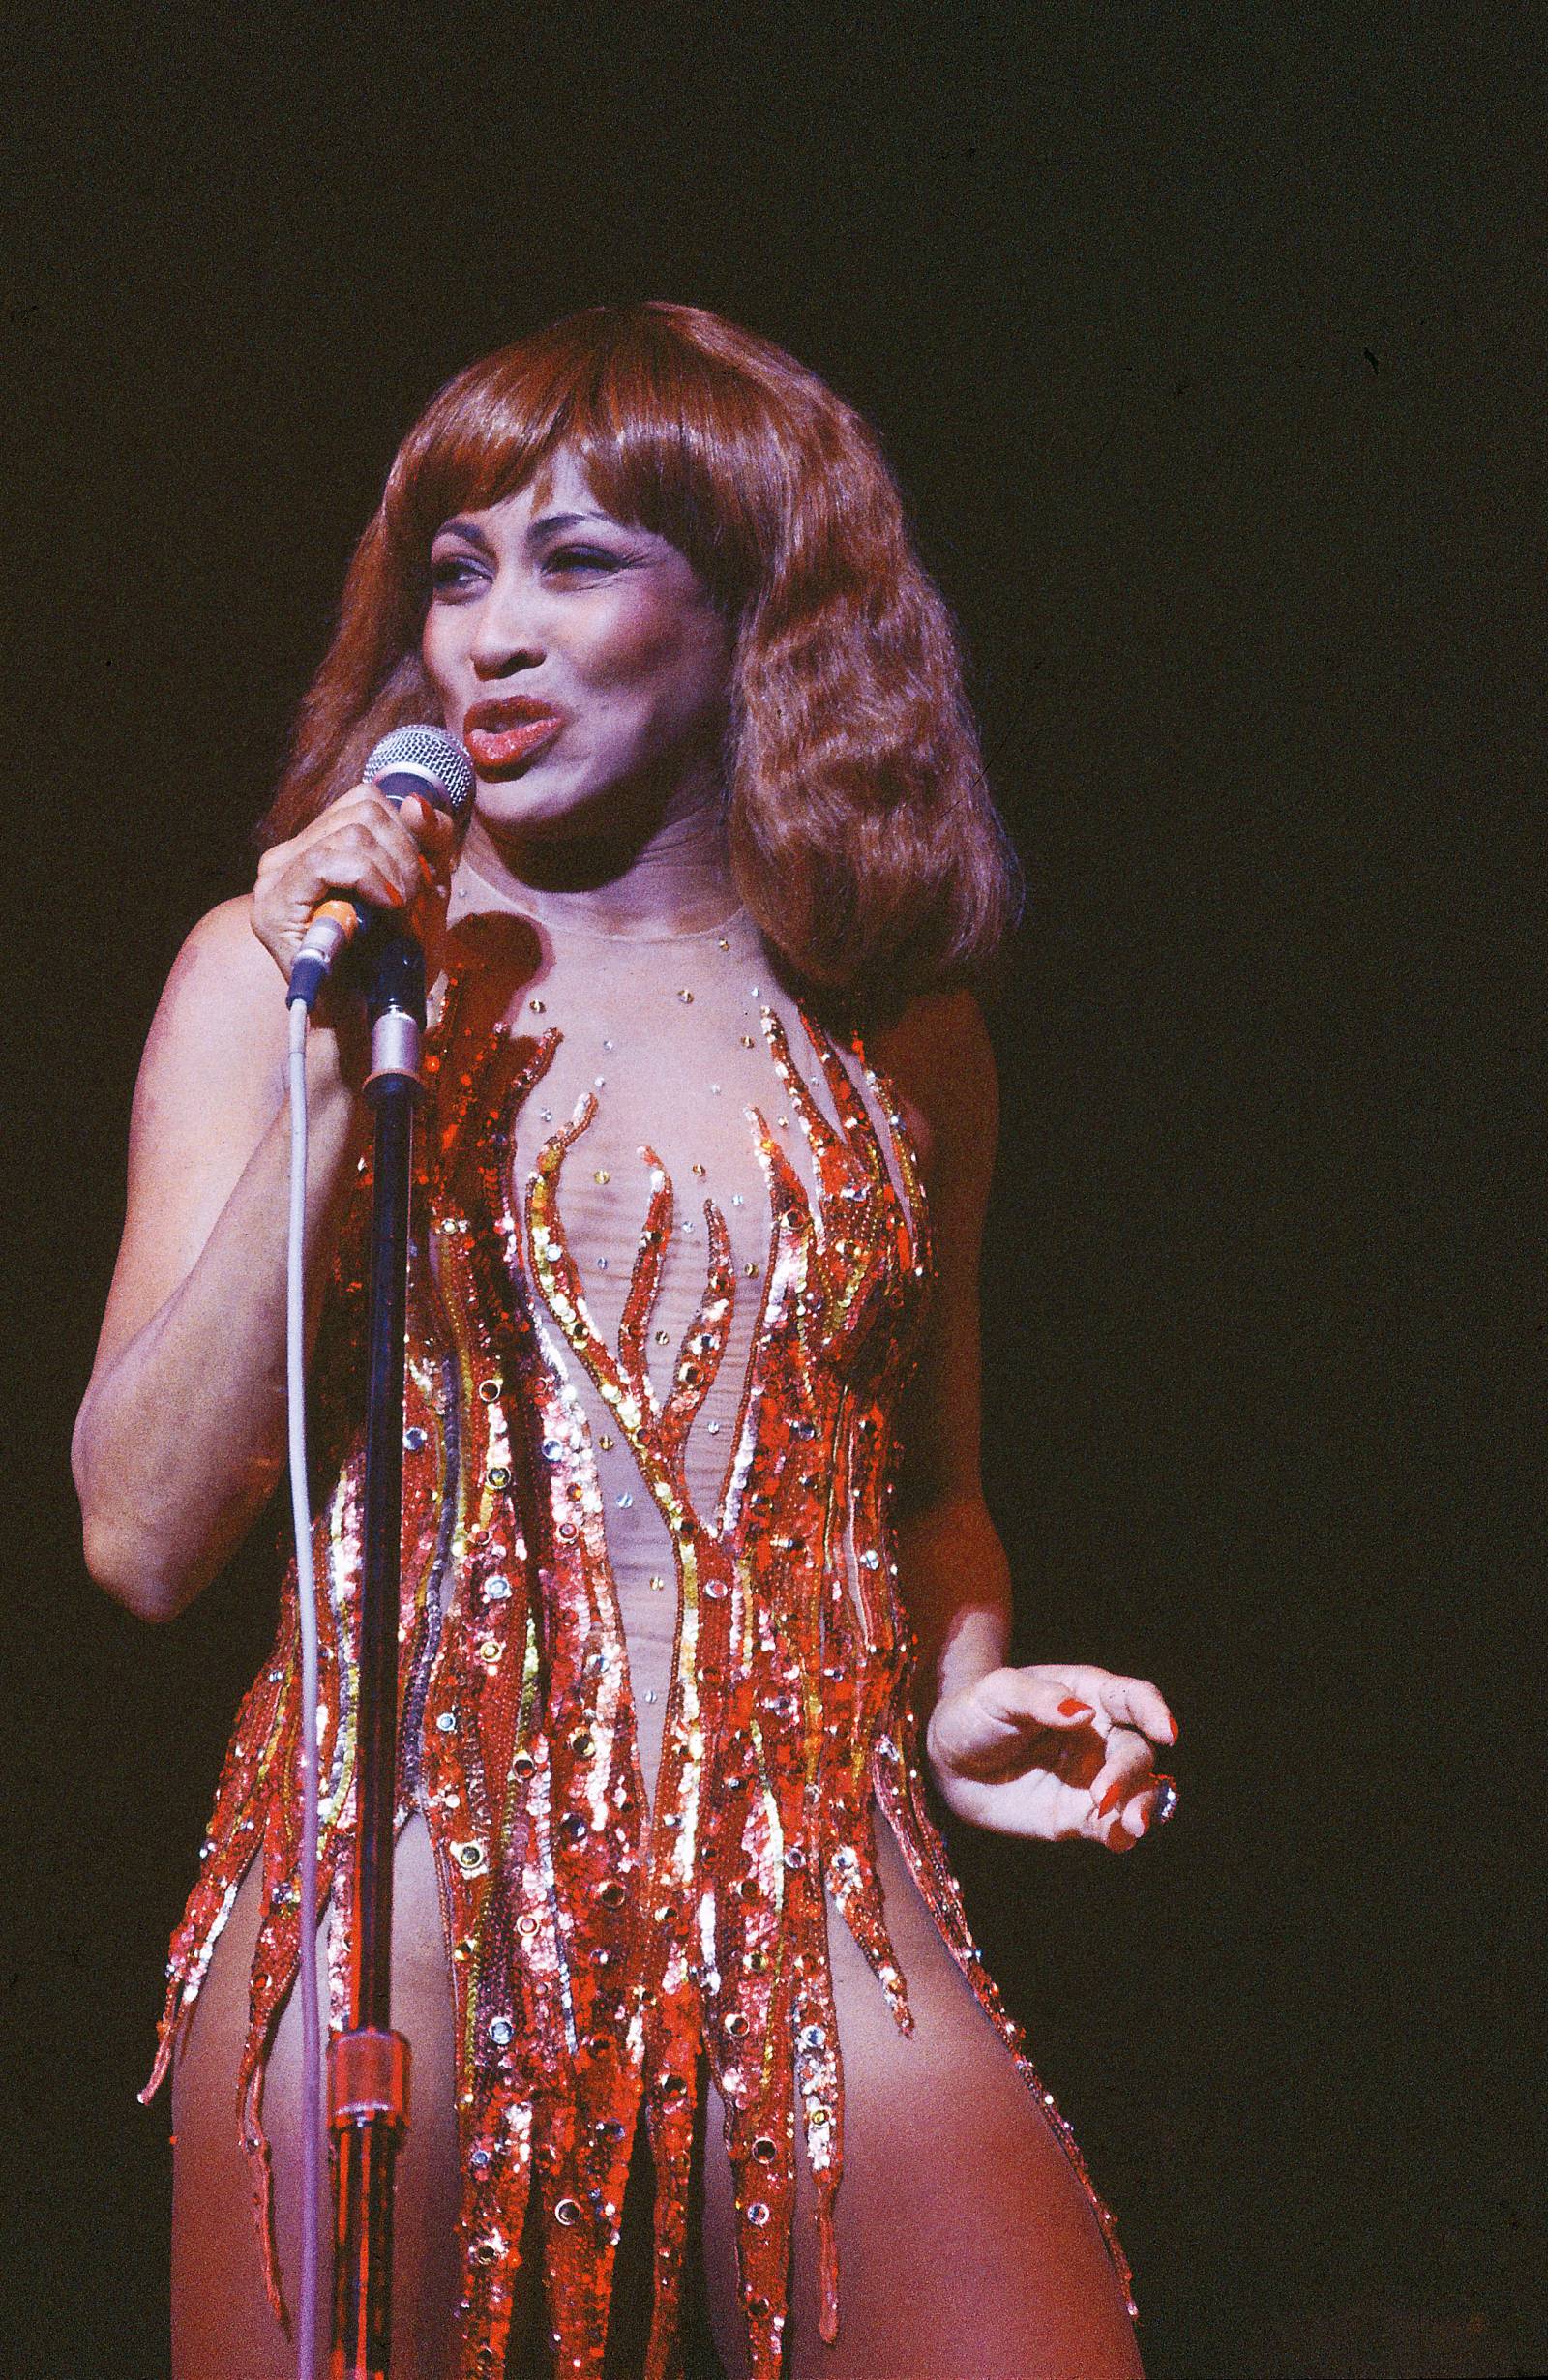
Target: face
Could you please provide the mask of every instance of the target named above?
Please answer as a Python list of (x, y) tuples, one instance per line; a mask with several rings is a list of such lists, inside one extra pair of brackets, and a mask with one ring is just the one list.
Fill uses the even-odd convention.
[(733, 637), (688, 559), (667, 540), (604, 514), (574, 460), (561, 452), (546, 475), (503, 502), (443, 523), (431, 550), (432, 592), (423, 633), (423, 660), (442, 703), (445, 726), (465, 743), (478, 775), (478, 816), (496, 838), (592, 836), (650, 809), (719, 796), (719, 749)]

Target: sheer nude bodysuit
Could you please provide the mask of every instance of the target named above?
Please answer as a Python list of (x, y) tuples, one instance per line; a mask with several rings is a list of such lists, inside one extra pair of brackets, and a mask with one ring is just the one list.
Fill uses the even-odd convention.
[[(693, 936), (566, 932), (561, 943), (519, 919), (479, 920), (480, 888), (459, 877), (461, 999), (436, 1088), (441, 1106), (497, 1021), (514, 1048), (547, 1050), (546, 1062), (516, 1110), (505, 1162), (520, 1200), (555, 1135), (587, 1115), (549, 1184), (591, 1327), (614, 1350), (654, 1186), (670, 1180), (673, 1202), (643, 1349), (652, 1386), (665, 1404), (713, 1260), (706, 1198), (724, 1221), (735, 1285), (721, 1355), (688, 1432), (683, 1473), (695, 1510), (708, 1524), (726, 1499), (770, 1264), (770, 1175), (748, 1116), (756, 1109), (815, 1207), (821, 1191), (812, 1135), (774, 1060), (780, 1033), (813, 1106), (836, 1138), (843, 1121), (806, 1024), (745, 912)], [(1088, 2194), (1047, 2111), (948, 1940), (889, 1824), (877, 1817), (876, 1880), (913, 2024), (908, 2034), (829, 1892), (826, 1929), (842, 2071), (843, 2176), (835, 2206), (840, 2317), (836, 2341), (819, 2336), (822, 2289), (812, 2174), (799, 2125), (793, 2137), (795, 2213), (785, 2372), (875, 2380), (1112, 2380), (1140, 2370), (1121, 2281)], [(262, 1861), (252, 1861), (174, 2027), (174, 2368), (177, 2380), (279, 2380), (294, 2356), (267, 2298), (253, 2232), (252, 2178), (232, 2106), (263, 1903)], [(446, 1921), (425, 1812), (415, 1808), (402, 1828), (396, 1867), (394, 2021), (413, 2046), (412, 2124), (400, 2164), (394, 2290), (396, 2371), (426, 2380), (463, 2372), (456, 2315), (465, 2279), (457, 2223), (466, 2179), (456, 2116), (458, 2059)], [(657, 1795), (680, 1622), (672, 1536), (619, 1423), (540, 1290), (530, 1299), (545, 1359), (560, 1368), (591, 1442), (646, 1801)], [(746, 2286), (738, 2281), (738, 2185), (723, 2142), (724, 2102), (710, 2081), (692, 2215), (701, 2250), (702, 2322), (728, 2376), (748, 2371)], [(272, 2147), (274, 2245), (287, 2298), (298, 2267), (297, 2148), (299, 2005), (284, 1999), (264, 2065), (263, 2119)], [(608, 2371), (644, 2372), (651, 2289), (648, 2163), (636, 2154), (611, 2295)], [(553, 2368), (538, 2284), (543, 2216), (533, 2214), (503, 2365), (508, 2376)], [(837, 1056), (874, 1127), (900, 1205), (908, 1198), (898, 1141), (857, 1053)], [(695, 2369), (694, 2284), (690, 2275), (685, 2354)], [(850, 1591), (860, 1592), (858, 1562), (875, 1549), (849, 1544)]]

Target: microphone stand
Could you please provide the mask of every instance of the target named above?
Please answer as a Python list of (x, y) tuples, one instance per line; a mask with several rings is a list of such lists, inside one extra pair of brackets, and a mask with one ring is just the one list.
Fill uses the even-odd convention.
[(368, 1308), (368, 1394), (357, 1721), (355, 1842), (349, 1932), (349, 2025), (329, 2049), (329, 2123), (335, 2145), (335, 2217), (331, 2380), (386, 2380), (389, 2369), (394, 2188), (397, 2155), (408, 2123), (409, 2046), (390, 2022), (393, 1858), (397, 1770), (398, 1675), (405, 1319), (414, 1116), (425, 1008), (424, 961), (417, 943), (379, 917), (370, 927), (361, 951), (367, 969), (372, 1065), (365, 1095), (374, 1112), (374, 1170)]

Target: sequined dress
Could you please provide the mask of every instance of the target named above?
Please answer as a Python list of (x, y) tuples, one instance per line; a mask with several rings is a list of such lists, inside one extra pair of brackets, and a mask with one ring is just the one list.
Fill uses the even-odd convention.
[[(825, 2336), (839, 2317), (833, 2209), (843, 2167), (843, 2087), (827, 1940), (830, 1907), (853, 1934), (903, 2031), (911, 2023), (874, 1867), (874, 1811), (889, 1822), (931, 1916), (1080, 2172), (1128, 2294), (1113, 2225), (978, 1957), (921, 1783), (890, 1522), (891, 1422), (932, 1278), (925, 1199), (895, 1099), (855, 1040), (835, 1039), (778, 984), (753, 923), (743, 916), (656, 948), (649, 966), (607, 937), (537, 968), (509, 1013), (475, 1030), (468, 984), (453, 979), (428, 1050), (434, 1097), (421, 1137), (410, 1267), (402, 1583), (398, 1824), (421, 1812), (432, 1845), (452, 1976), (462, 2169), (462, 2373), (502, 2372), (529, 2191), (538, 2191), (558, 2369), (600, 2375), (624, 2186), (641, 2110), (657, 2175), (652, 2380), (673, 2369), (697, 2106), (707, 2066), (727, 2112), (743, 2307), (754, 2380), (780, 2372), (799, 2127), (816, 2190)], [(253, 1858), (263, 1860), (263, 1902), (238, 2093), (272, 2303), (280, 2309), (261, 2102), (265, 2054), (299, 1964), (299, 1645), (292, 1564), (273, 1651), (240, 1709), (192, 1896), (172, 1941), (156, 2089)], [(362, 1485), (364, 1174), (320, 1331), (311, 1395), (320, 1641), (321, 1893), (343, 1905), (350, 1850)], [(333, 1959), (332, 2023), (344, 2020), (342, 1960)]]

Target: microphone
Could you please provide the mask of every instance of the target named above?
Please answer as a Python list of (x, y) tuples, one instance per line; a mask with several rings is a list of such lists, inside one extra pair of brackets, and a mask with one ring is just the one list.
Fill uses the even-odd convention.
[[(470, 814), (475, 790), (475, 770), (462, 745), (442, 728), (413, 724), (390, 731), (370, 752), (361, 774), (396, 808), (415, 793), (463, 827)], [(340, 953), (372, 921), (374, 911), (354, 896), (334, 895), (316, 908), (291, 970), (286, 997), (287, 1005), (301, 1004), (310, 1012)]]

